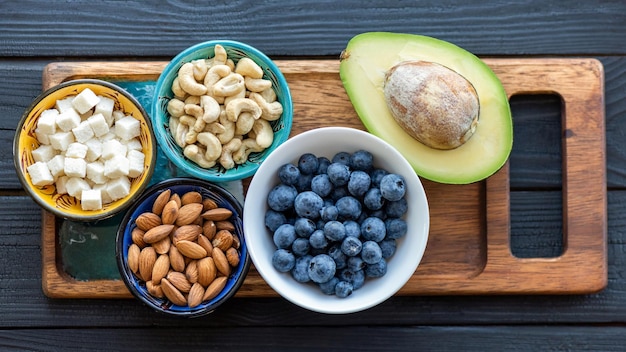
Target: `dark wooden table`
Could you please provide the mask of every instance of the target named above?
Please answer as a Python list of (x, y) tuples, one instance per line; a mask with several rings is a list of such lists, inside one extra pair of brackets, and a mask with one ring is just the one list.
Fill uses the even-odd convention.
[[(25, 1), (0, 3), (0, 255), (0, 350), (328, 350), (393, 350), (532, 351), (547, 350), (624, 351), (626, 340), (626, 65), (626, 2), (619, 0), (593, 1), (484, 1), (472, 6), (466, 1), (321, 1), (314, 3), (299, 1), (164, 2), (160, 1)], [(167, 60), (186, 47), (210, 39), (233, 39), (249, 43), (276, 59), (337, 58), (351, 36), (368, 31), (392, 31), (427, 35), (450, 41), (482, 57), (526, 58), (531, 57), (598, 58), (605, 70), (605, 95), (608, 214), (608, 285), (603, 291), (581, 295), (469, 295), (395, 296), (378, 306), (360, 313), (336, 316), (311, 313), (277, 297), (263, 298), (239, 297), (209, 317), (190, 320), (175, 319), (158, 315), (131, 299), (50, 299), (42, 293), (41, 210), (22, 189), (14, 171), (11, 149), (16, 124), (28, 104), (41, 91), (43, 67), (52, 62), (87, 61)], [(557, 257), (568, 245), (563, 239), (561, 104), (555, 95), (517, 96), (511, 100), (516, 136), (510, 162), (511, 184), (511, 247), (518, 257)]]

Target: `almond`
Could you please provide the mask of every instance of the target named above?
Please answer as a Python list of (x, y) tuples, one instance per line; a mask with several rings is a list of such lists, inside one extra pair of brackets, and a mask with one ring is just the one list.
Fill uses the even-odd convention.
[(188, 295), (187, 299), (187, 303), (190, 308), (196, 307), (202, 303), (202, 300), (204, 296), (205, 290), (203, 286), (198, 283), (195, 283), (191, 288)]
[(233, 242), (232, 247), (236, 249), (239, 249), (241, 245), (240, 239), (238, 235), (234, 234), (233, 235)]
[(170, 201), (173, 200), (177, 203), (178, 208), (180, 208), (182, 205), (181, 199), (179, 195), (176, 193), (175, 193), (171, 195), (170, 200)]
[(217, 269), (216, 269), (214, 261), (212, 257), (206, 257), (197, 261), (198, 282), (205, 287), (208, 287), (215, 278), (217, 274)]
[(189, 263), (185, 270), (185, 275), (188, 281), (193, 284), (197, 282), (198, 282), (198, 275), (197, 262), (198, 261), (194, 260), (190, 262)]
[(181, 226), (191, 224), (200, 216), (202, 209), (202, 204), (196, 203), (190, 203), (192, 204), (187, 204), (181, 207), (178, 212), (178, 216), (176, 220), (176, 225)]
[(144, 248), (147, 244), (143, 241), (143, 237), (145, 233), (145, 231), (137, 227), (135, 227), (131, 232), (131, 237), (133, 242), (140, 248)]
[(218, 271), (225, 276), (229, 276), (231, 271), (229, 263), (223, 251), (219, 248), (215, 247), (213, 250), (212, 255), (215, 265)]
[(128, 266), (133, 273), (137, 274), (139, 270), (139, 258), (141, 250), (137, 244), (134, 243), (129, 246), (128, 251), (127, 260)]
[(151, 212), (146, 212), (141, 214), (136, 218), (135, 222), (138, 228), (139, 228), (144, 231), (147, 231), (152, 228), (162, 224), (161, 219), (159, 216)]
[(212, 199), (208, 198), (206, 198), (202, 201), (203, 207), (203, 211), (205, 211), (216, 208), (218, 207), (217, 203)]
[(189, 292), (190, 288), (191, 288), (191, 284), (183, 273), (172, 271), (167, 274), (166, 279), (174, 286), (180, 291), (185, 293)]
[(184, 225), (179, 227), (174, 231), (173, 236), (173, 242), (176, 244), (179, 240), (195, 241), (202, 232), (202, 227), (198, 225), (189, 224), (191, 225)]
[(226, 230), (221, 230), (216, 233), (216, 234), (212, 242), (213, 247), (217, 247), (219, 248), (224, 252), (229, 248), (232, 246), (233, 240), (233, 236), (230, 231)]
[(164, 207), (167, 203), (169, 200), (171, 194), (171, 190), (167, 189), (159, 194), (152, 206), (152, 212), (157, 215), (161, 215), (162, 212)]
[(225, 221), (216, 221), (215, 223), (217, 231), (222, 230), (228, 230), (232, 232), (235, 232), (235, 228), (234, 224), (230, 221), (229, 221), (223, 220)]
[(199, 192), (195, 191), (190, 191), (186, 193), (181, 197), (181, 204), (184, 205), (192, 203), (202, 203), (202, 196)]
[(168, 254), (162, 254), (158, 256), (153, 267), (151, 280), (154, 285), (160, 284), (162, 278), (166, 276), (170, 268), (170, 260)]
[(163, 298), (164, 296), (162, 289), (160, 284), (153, 284), (152, 281), (148, 281), (147, 283), (146, 281), (146, 287), (150, 295), (157, 298)]
[(217, 231), (217, 230), (216, 226), (214, 222), (209, 220), (204, 222), (202, 227), (203, 229), (203, 235), (207, 237), (211, 241), (215, 235)]
[(178, 203), (174, 200), (171, 200), (165, 205), (162, 211), (161, 217), (163, 224), (174, 224), (176, 220), (178, 215), (179, 207)]
[(173, 229), (175, 225), (167, 224), (159, 225), (148, 230), (144, 233), (143, 242), (151, 244), (157, 242), (163, 239), (168, 236)]
[(159, 241), (152, 244), (152, 246), (158, 254), (164, 254), (168, 253), (171, 246), (171, 241), (169, 236), (166, 236), (166, 237)]
[(139, 271), (141, 278), (145, 281), (149, 281), (151, 278), (153, 268), (156, 261), (157, 255), (156, 250), (152, 247), (146, 247), (141, 250), (139, 257)]
[(202, 301), (206, 301), (212, 299), (218, 295), (224, 288), (226, 284), (227, 280), (227, 277), (223, 276), (219, 277), (218, 277), (206, 288)]
[(178, 250), (175, 246), (171, 246), (170, 251), (169, 249), (170, 264), (173, 270), (180, 272), (183, 272), (185, 269), (185, 260), (183, 256)]
[(231, 266), (234, 267), (238, 266), (238, 265), (240, 261), (240, 257), (239, 252), (234, 248), (232, 247), (228, 249), (227, 250), (225, 254), (228, 261)]
[(208, 238), (201, 234), (200, 234), (197, 239), (197, 243), (201, 246), (207, 251), (207, 255), (210, 256), (212, 255), (213, 246), (211, 242)]
[(233, 214), (233, 212), (229, 209), (220, 207), (220, 208), (211, 209), (206, 211), (201, 215), (205, 220), (220, 221), (229, 219)]
[(176, 246), (181, 254), (189, 258), (194, 259), (200, 259), (207, 256), (207, 251), (201, 246), (197, 243), (185, 240), (181, 240), (176, 243)]
[(176, 305), (185, 306), (187, 302), (183, 294), (166, 278), (161, 280), (161, 288), (163, 293), (172, 303)]

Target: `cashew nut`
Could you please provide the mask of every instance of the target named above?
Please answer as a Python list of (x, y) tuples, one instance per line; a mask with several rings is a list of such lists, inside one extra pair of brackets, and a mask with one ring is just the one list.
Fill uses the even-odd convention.
[(228, 120), (233, 122), (237, 120), (239, 116), (242, 112), (248, 112), (252, 114), (255, 120), (261, 116), (262, 111), (258, 104), (254, 101), (248, 98), (239, 98), (231, 101), (226, 107), (226, 116)]
[(216, 44), (214, 48), (214, 63), (217, 64), (224, 64), (226, 63), (228, 58), (227, 55), (225, 48), (221, 45), (220, 44)]
[(206, 123), (211, 123), (217, 121), (219, 117), (221, 111), (220, 104), (212, 97), (207, 95), (203, 95), (200, 99), (200, 105), (203, 110), (202, 120)]
[(232, 73), (227, 76), (221, 79), (213, 85), (213, 95), (225, 97), (234, 95), (245, 89), (245, 84), (243, 76), (236, 73)]
[(191, 144), (186, 146), (185, 146), (183, 150), (183, 154), (188, 158), (196, 163), (201, 167), (206, 168), (210, 168), (216, 165), (216, 161), (210, 161), (205, 158), (205, 151), (203, 150), (195, 144)]
[(177, 77), (173, 80), (171, 89), (175, 97), (181, 100), (182, 100), (187, 97), (188, 94), (181, 87), (179, 83), (179, 78)]
[(246, 76), (244, 80), (245, 85), (248, 90), (252, 92), (261, 92), (267, 89), (272, 87), (272, 82), (268, 80), (264, 79), (255, 79), (248, 76)]
[(199, 105), (200, 103), (200, 97), (198, 96), (188, 96), (184, 101), (185, 104), (190, 104)]
[(223, 102), (224, 106), (227, 106), (232, 101), (236, 99), (242, 98), (246, 98), (246, 93), (248, 92), (244, 89), (238, 93), (231, 96), (225, 97), (224, 98)]
[(167, 106), (167, 110), (170, 115), (174, 117), (178, 117), (182, 116), (185, 112), (184, 108), (185, 104), (184, 102), (176, 98), (172, 98), (168, 103)]
[(274, 133), (270, 124), (267, 120), (263, 119), (259, 119), (254, 122), (252, 129), (254, 133), (256, 142), (260, 147), (264, 148), (268, 148), (272, 144), (274, 136)]
[(259, 65), (251, 59), (246, 57), (242, 57), (238, 62), (235, 68), (235, 72), (240, 74), (243, 76), (248, 76), (255, 79), (260, 79), (263, 75), (263, 71)]
[(213, 134), (209, 132), (203, 132), (198, 134), (197, 141), (206, 147), (205, 158), (210, 161), (215, 161), (221, 156), (223, 147), (221, 143), (217, 137)]
[(242, 141), (242, 145), (237, 151), (233, 153), (233, 160), (238, 164), (243, 164), (248, 160), (250, 153), (255, 152), (262, 152), (265, 148), (260, 147), (255, 139), (247, 138)]
[(249, 97), (252, 100), (259, 106), (262, 112), (260, 117), (269, 121), (274, 121), (280, 118), (283, 112), (283, 107), (281, 103), (277, 101), (272, 101), (274, 102), (269, 103), (265, 100), (261, 94), (252, 92)]
[(277, 96), (275, 91), (273, 90), (275, 89), (267, 89), (259, 93), (268, 103), (272, 103), (276, 101), (277, 100)]
[(221, 79), (227, 76), (232, 72), (231, 68), (224, 64), (217, 64), (211, 67), (210, 67), (204, 78), (203, 83), (207, 88), (207, 93), (212, 93), (213, 88), (211, 87)]
[(237, 119), (235, 123), (235, 134), (238, 135), (244, 135), (251, 131), (254, 124), (255, 120), (254, 116), (249, 112), (242, 112)]
[(216, 135), (219, 134), (224, 133), (226, 130), (224, 126), (218, 122), (214, 122), (212, 123), (206, 124), (205, 127), (204, 131), (212, 133)]
[(192, 126), (194, 131), (197, 132), (201, 132), (204, 130), (206, 123), (203, 119), (204, 111), (200, 106), (192, 104), (186, 104), (184, 108), (185, 112), (189, 115), (194, 116), (196, 119), (193, 126)]
[(219, 122), (225, 129), (226, 130), (222, 133), (217, 134), (218, 139), (223, 143), (221, 144), (225, 144), (232, 140), (235, 134), (235, 122), (229, 120), (227, 119), (225, 110), (222, 110), (221, 114), (220, 112)]
[(220, 164), (226, 169), (232, 169), (235, 164), (233, 159), (232, 154), (241, 147), (242, 142), (241, 139), (233, 138), (227, 143), (222, 147), (222, 153), (219, 160)]
[(186, 144), (185, 141), (185, 137), (189, 130), (189, 126), (184, 124), (180, 123), (179, 119), (175, 117), (170, 117), (169, 122), (169, 128), (174, 140), (179, 147), (184, 148)]
[(194, 68), (193, 63), (187, 62), (181, 66), (178, 72), (178, 81), (182, 89), (186, 92), (192, 95), (198, 96), (202, 95), (206, 93), (207, 89), (203, 84), (198, 83), (195, 79), (193, 74)]
[(202, 59), (197, 59), (199, 60), (194, 60), (192, 61), (193, 67), (193, 75), (195, 80), (198, 81), (202, 81), (206, 74), (208, 70), (208, 68), (206, 60)]

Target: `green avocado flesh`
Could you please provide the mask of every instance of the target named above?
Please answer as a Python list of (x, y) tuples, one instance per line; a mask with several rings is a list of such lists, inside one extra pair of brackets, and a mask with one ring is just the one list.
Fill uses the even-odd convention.
[[(500, 169), (508, 159), (512, 148), (513, 138), (513, 130), (511, 114), (507, 95), (499, 79), (485, 63), (471, 53), (450, 43), (433, 38), (419, 35), (381, 32), (369, 32), (352, 37), (342, 55), (340, 66), (340, 76), (347, 94), (359, 117), (369, 132), (385, 140), (399, 150), (413, 167), (419, 176), (439, 183), (456, 184), (467, 184), (485, 179)], [(396, 64), (410, 60), (420, 60), (438, 63), (458, 73), (472, 84), (478, 96), (480, 108), (478, 125), (474, 134), (466, 143), (454, 149), (444, 150), (431, 148), (414, 139), (397, 124), (386, 102), (383, 91), (383, 84), (386, 72)]]

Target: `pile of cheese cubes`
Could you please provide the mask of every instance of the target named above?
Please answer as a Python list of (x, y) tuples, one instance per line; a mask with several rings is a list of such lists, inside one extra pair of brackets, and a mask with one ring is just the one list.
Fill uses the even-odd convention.
[(132, 116), (126, 115), (123, 111), (114, 109), (115, 103), (113, 99), (95, 94), (90, 88), (85, 88), (79, 94), (56, 101), (55, 107), (42, 112), (37, 122), (35, 133), (40, 146), (32, 151), (34, 163), (26, 168), (34, 186), (55, 185), (57, 194), (67, 194), (80, 200), (82, 210), (95, 210), (102, 209), (103, 205), (125, 197), (130, 193), (131, 179), (139, 176), (143, 173), (145, 156), (139, 139), (141, 122)]

